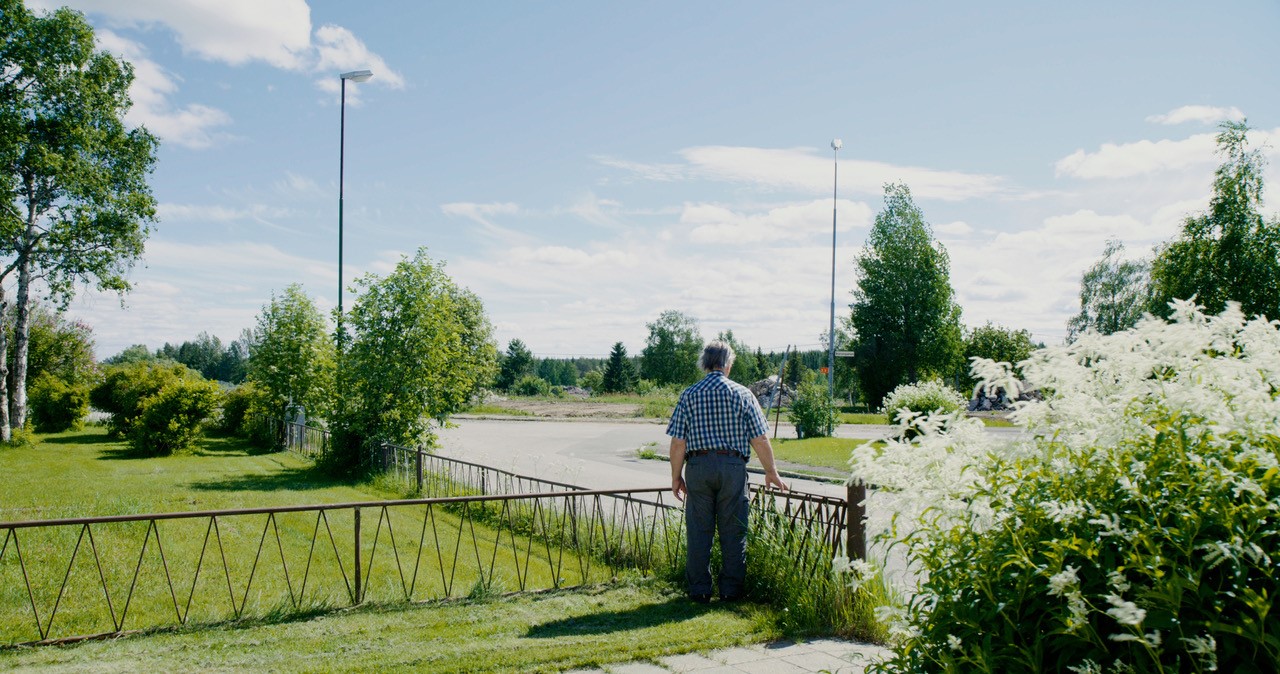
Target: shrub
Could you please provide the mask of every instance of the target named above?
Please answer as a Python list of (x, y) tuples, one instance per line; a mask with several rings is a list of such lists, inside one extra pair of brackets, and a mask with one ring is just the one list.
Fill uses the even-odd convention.
[[(1280, 326), (1260, 318), (1247, 322), (1236, 305), (1211, 318), (1189, 303), (1175, 302), (1173, 323), (1147, 317), (1136, 328), (1104, 337), (1090, 332), (1071, 345), (1038, 351), (1021, 365), (1028, 382), (1055, 393), (1044, 400), (1020, 403), (1013, 419), (1028, 431), (1023, 438), (1000, 447), (975, 429), (978, 421), (951, 416), (918, 425), (920, 437), (890, 441), (890, 449), (857, 448), (852, 463), (855, 478), (901, 492), (891, 519), (909, 535), (881, 531), (879, 540), (905, 542), (911, 562), (923, 579), (908, 606), (884, 613), (899, 636), (895, 655), (880, 671), (1071, 671), (1075, 672), (1280, 671), (1280, 616), (1271, 607), (1280, 590), (1275, 558), (1280, 542), (1274, 514), (1280, 501)], [(984, 381), (1017, 391), (1009, 366), (980, 360), (974, 368)]]
[(131, 426), (129, 439), (136, 452), (149, 456), (164, 456), (189, 448), (199, 436), (202, 424), (216, 411), (221, 393), (217, 383), (200, 380), (180, 380), (165, 385), (160, 391), (143, 399), (139, 416)]
[(141, 413), (143, 400), (157, 393), (167, 385), (186, 380), (203, 381), (199, 375), (181, 364), (171, 363), (136, 362), (131, 364), (114, 366), (107, 368), (101, 381), (90, 390), (90, 401), (94, 407), (112, 415), (107, 424), (109, 436), (119, 439), (128, 437), (135, 421)]
[(598, 393), (603, 392), (603, 373), (599, 370), (591, 370), (583, 375), (579, 380), (579, 385), (593, 393)]
[(221, 413), (218, 424), (218, 429), (224, 433), (233, 434), (241, 434), (246, 431), (245, 420), (247, 415), (261, 396), (260, 392), (252, 382), (246, 382), (226, 392), (223, 397)]
[(912, 384), (907, 384), (896, 387), (883, 401), (883, 413), (887, 415), (891, 422), (898, 422), (901, 410), (908, 410), (915, 415), (938, 414), (950, 414), (964, 410), (968, 401), (960, 392), (938, 380), (931, 380)]
[(89, 411), (89, 386), (83, 385), (69, 384), (48, 373), (42, 373), (32, 385), (29, 394), (31, 419), (37, 431), (45, 433), (53, 433), (82, 428), (84, 419)]
[(553, 393), (550, 383), (534, 375), (524, 375), (512, 385), (510, 390), (516, 395), (527, 396), (549, 396)]
[(800, 385), (797, 396), (788, 413), (788, 418), (795, 426), (799, 439), (832, 436), (839, 419), (839, 414), (824, 382), (809, 380)]

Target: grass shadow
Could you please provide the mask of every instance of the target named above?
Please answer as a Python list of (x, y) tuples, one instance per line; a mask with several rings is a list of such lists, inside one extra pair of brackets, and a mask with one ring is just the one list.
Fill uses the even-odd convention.
[(99, 431), (85, 430), (70, 433), (44, 437), (39, 441), (43, 444), (60, 445), (87, 445), (108, 444), (120, 442)]
[(229, 434), (206, 434), (199, 442), (192, 453), (197, 456), (209, 456), (232, 455), (252, 456), (273, 453), (279, 450), (262, 446), (249, 439)]
[(551, 639), (563, 637), (596, 635), (649, 628), (665, 624), (682, 622), (696, 618), (705, 613), (719, 609), (708, 605), (696, 604), (684, 598), (679, 598), (622, 611), (613, 611), (594, 613), (553, 621), (530, 627), (526, 635), (530, 638)]
[(349, 481), (334, 478), (315, 467), (283, 468), (271, 473), (237, 475), (193, 482), (186, 485), (191, 489), (203, 491), (223, 491), (227, 492), (246, 491), (295, 491), (316, 490), (349, 485)]

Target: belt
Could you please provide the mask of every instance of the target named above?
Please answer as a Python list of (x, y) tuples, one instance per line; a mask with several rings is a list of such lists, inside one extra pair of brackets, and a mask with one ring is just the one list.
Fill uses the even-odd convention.
[(703, 456), (701, 455), (713, 454), (731, 456), (736, 456), (741, 458), (745, 458), (742, 452), (740, 452), (733, 450), (726, 450), (718, 449), (716, 450), (691, 450), (686, 452), (686, 457)]

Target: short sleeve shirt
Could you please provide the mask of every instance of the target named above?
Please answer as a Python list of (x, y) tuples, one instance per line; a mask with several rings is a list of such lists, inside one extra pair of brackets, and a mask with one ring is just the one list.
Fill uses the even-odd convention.
[(701, 381), (683, 390), (665, 433), (671, 437), (686, 440), (686, 451), (715, 450), (730, 450), (739, 452), (745, 457), (750, 458), (750, 439), (767, 433), (767, 421), (754, 395), (749, 389), (729, 379), (721, 371), (711, 371)]

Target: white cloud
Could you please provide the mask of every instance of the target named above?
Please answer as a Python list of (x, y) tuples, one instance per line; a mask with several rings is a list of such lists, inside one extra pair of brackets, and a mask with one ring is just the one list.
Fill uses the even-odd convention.
[[(752, 183), (767, 188), (822, 193), (831, 191), (833, 178), (832, 158), (812, 148), (781, 149), (725, 146), (697, 146), (679, 151), (685, 164), (647, 164), (608, 158), (596, 158), (601, 164), (625, 170), (645, 179), (663, 181), (672, 181), (699, 178), (719, 181)], [(868, 160), (840, 159), (839, 188), (862, 194), (880, 194), (886, 182), (906, 182), (917, 197), (956, 200), (993, 196), (1007, 191), (1004, 180), (997, 176), (901, 166)]]
[[(1216, 164), (1220, 159), (1216, 152), (1216, 133), (1195, 134), (1183, 140), (1138, 141), (1124, 144), (1104, 143), (1096, 153), (1079, 149), (1055, 163), (1055, 175), (1089, 179), (1105, 179), (1126, 178)], [(1247, 136), (1253, 147), (1264, 148), (1264, 152), (1272, 157), (1280, 156), (1277, 142), (1280, 138), (1280, 127), (1272, 130), (1252, 129)]]
[(168, 203), (160, 203), (157, 208), (157, 217), (160, 222), (220, 222), (253, 221), (260, 222), (271, 219), (283, 218), (293, 214), (289, 209), (261, 204), (256, 204), (242, 208), (236, 208), (220, 205), (199, 205)]
[[(327, 23), (315, 31), (316, 60), (311, 70), (325, 75), (315, 82), (324, 91), (337, 92), (341, 84), (336, 75), (346, 71), (366, 69), (373, 71), (373, 78), (369, 80), (394, 89), (402, 89), (405, 85), (403, 77), (389, 67), (383, 59), (372, 51), (348, 29)], [(348, 101), (352, 101), (359, 87), (348, 87)]]
[(589, 192), (567, 208), (568, 212), (591, 224), (615, 229), (622, 226), (618, 216), (621, 204), (614, 200), (600, 198)]
[(232, 119), (225, 112), (202, 104), (192, 104), (176, 109), (168, 98), (178, 91), (178, 78), (147, 57), (145, 47), (107, 30), (98, 30), (96, 36), (99, 47), (126, 59), (133, 65), (135, 77), (130, 89), (133, 106), (126, 115), (126, 123), (135, 126), (144, 126), (164, 141), (195, 149), (207, 148), (224, 136), (217, 129), (230, 123)]
[[(336, 303), (337, 271), (333, 261), (319, 261), (301, 257), (269, 245), (247, 242), (195, 245), (154, 238), (147, 243), (143, 266), (134, 270), (134, 289), (126, 295), (124, 308), (115, 294), (89, 290), (82, 292), (70, 307), (70, 314), (93, 325), (98, 357), (107, 357), (140, 340), (154, 349), (167, 341), (177, 343), (191, 339), (201, 331), (208, 331), (226, 341), (237, 338), (241, 330), (252, 326), (261, 307), (269, 301), (272, 291), (278, 293), (293, 282), (301, 283), (325, 313)], [(360, 271), (349, 269), (351, 279)]]
[(1168, 113), (1146, 117), (1147, 122), (1169, 125), (1174, 125), (1189, 122), (1197, 122), (1205, 124), (1210, 124), (1224, 120), (1237, 121), (1244, 119), (1244, 115), (1241, 110), (1233, 106), (1228, 108), (1199, 105), (1190, 105), (1177, 108)]
[(529, 237), (522, 232), (496, 224), (493, 216), (512, 216), (521, 213), (520, 207), (514, 203), (492, 203), (454, 202), (441, 205), (441, 211), (448, 215), (467, 218), (481, 225), (481, 232), (491, 238), (507, 242), (520, 241), (528, 241)]
[(1214, 161), (1215, 133), (1196, 134), (1184, 140), (1138, 141), (1120, 145), (1105, 142), (1097, 152), (1088, 153), (1081, 149), (1055, 162), (1055, 175), (1064, 176), (1089, 179), (1109, 178), (1126, 178), (1161, 171), (1184, 169), (1199, 164), (1209, 164)]
[[(339, 72), (365, 68), (375, 71), (371, 83), (395, 89), (404, 88), (405, 79), (347, 28), (326, 23), (312, 32), (311, 10), (306, 0), (129, 0), (69, 0), (64, 4), (89, 14), (104, 17), (109, 27), (143, 30), (166, 27), (185, 53), (196, 58), (238, 66), (259, 62), (288, 71), (319, 75), (314, 84), (323, 91), (336, 94), (340, 86)], [(230, 123), (230, 117), (211, 107), (195, 103), (172, 111), (166, 99), (177, 91), (172, 78), (152, 63), (144, 67), (157, 71), (145, 77), (150, 84), (151, 101), (137, 106), (153, 131), (184, 146), (203, 148), (217, 140), (199, 130)], [(349, 87), (348, 102), (358, 106), (360, 86)], [(36, 0), (34, 7), (48, 10), (56, 7), (50, 0)]]
[[(795, 240), (819, 235), (829, 239), (832, 204), (830, 200), (816, 200), (809, 202), (775, 207), (763, 212), (743, 213), (719, 204), (699, 203), (686, 204), (680, 218), (680, 224), (689, 227), (689, 238), (694, 242), (726, 246)], [(841, 200), (839, 204), (837, 223), (839, 231), (847, 233), (852, 229), (868, 227), (874, 218), (873, 210), (866, 203)]]
[[(185, 52), (202, 59), (239, 65), (258, 60), (282, 69), (297, 70), (307, 67), (312, 58), (310, 7), (305, 0), (128, 0), (69, 0), (57, 3), (88, 13), (104, 15), (117, 25), (146, 28), (159, 25), (170, 29)], [(42, 5), (51, 6), (55, 3), (41, 1)]]

